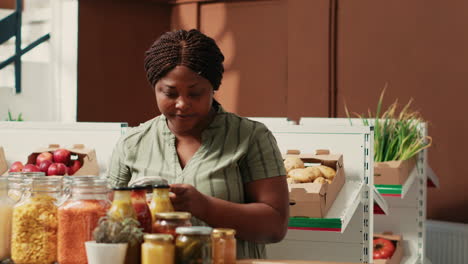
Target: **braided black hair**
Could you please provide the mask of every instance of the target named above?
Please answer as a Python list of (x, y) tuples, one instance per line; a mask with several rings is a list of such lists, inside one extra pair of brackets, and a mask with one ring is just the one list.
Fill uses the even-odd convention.
[(175, 67), (180, 65), (185, 66), (206, 79), (210, 82), (215, 90), (219, 88), (224, 70), (223, 64), (224, 56), (213, 39), (205, 35), (197, 30), (193, 29), (188, 31), (182, 30), (164, 33), (160, 38), (155, 41), (146, 53), (144, 64), (148, 80), (153, 88), (158, 80)]

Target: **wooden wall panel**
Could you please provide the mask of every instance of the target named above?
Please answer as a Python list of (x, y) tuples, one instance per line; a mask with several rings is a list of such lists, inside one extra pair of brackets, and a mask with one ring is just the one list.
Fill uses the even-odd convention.
[(170, 29), (170, 6), (149, 1), (122, 0), (118, 1), (106, 0), (80, 0), (79, 7), (78, 86), (78, 121), (109, 121), (128, 122), (133, 126), (152, 118), (158, 113), (153, 93), (146, 79), (143, 64), (144, 54), (156, 38)]
[(465, 164), (465, 151), (468, 147), (468, 124), (463, 106), (468, 98), (468, 49), (467, 18), (468, 2), (452, 0), (447, 1), (427, 0), (406, 1), (402, 0), (386, 1), (364, 0), (339, 0), (337, 69), (338, 83), (338, 114), (344, 116), (344, 100), (350, 109), (361, 113), (366, 112), (369, 106), (374, 112), (380, 92), (387, 81), (389, 85), (385, 99), (385, 106), (397, 99), (402, 103), (406, 103), (411, 97), (415, 100), (413, 108), (421, 111), (423, 116), (429, 123), (429, 134), (433, 137), (434, 143), (429, 152), (429, 163), (440, 178), (441, 189), (428, 189), (428, 218), (468, 223), (468, 196), (464, 194), (468, 185), (468, 168)]
[(287, 104), (287, 116), (294, 120), (298, 120), (302, 117), (328, 117), (329, 113), (328, 109), (329, 105), (330, 73), (330, 65), (329, 61), (330, 51), (330, 27), (329, 23), (330, 15), (330, 1), (294, 0), (296, 1), (287, 1), (288, 17), (287, 15), (288, 65)]
[(214, 38), (225, 55), (225, 72), (222, 84), (216, 96), (227, 110), (245, 116), (286, 116), (287, 110), (286, 102), (287, 88), (287, 34), (285, 1), (272, 1), (219, 3), (202, 4), (200, 10), (200, 30)]

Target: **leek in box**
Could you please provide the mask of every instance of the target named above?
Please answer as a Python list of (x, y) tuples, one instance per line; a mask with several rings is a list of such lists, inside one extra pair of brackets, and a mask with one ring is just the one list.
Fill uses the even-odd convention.
[[(387, 110), (382, 111), (382, 106), (385, 90), (385, 88), (380, 96), (374, 118), (369, 110), (368, 117), (354, 113), (354, 114), (361, 119), (364, 125), (374, 125), (374, 159), (375, 163), (374, 172), (374, 184), (387, 184), (400, 185), (405, 182), (414, 167), (416, 163), (416, 155), (424, 149), (430, 147), (432, 138), (421, 134), (420, 126), (424, 121), (419, 112), (410, 109), (412, 99), (405, 105), (399, 113), (397, 113), (398, 101), (390, 105)], [(345, 106), (346, 114), (350, 118), (349, 110)]]

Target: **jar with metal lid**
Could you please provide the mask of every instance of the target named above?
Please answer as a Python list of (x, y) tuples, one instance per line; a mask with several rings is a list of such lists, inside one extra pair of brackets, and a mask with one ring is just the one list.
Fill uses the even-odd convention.
[(11, 237), (12, 217), (13, 207), (15, 203), (8, 195), (8, 179), (5, 177), (0, 177), (0, 262), (10, 257), (11, 250), (10, 243)]
[(152, 215), (148, 205), (146, 201), (146, 194), (147, 190), (152, 188), (149, 186), (133, 186), (131, 193), (132, 204), (137, 216), (137, 220), (140, 222), (140, 226), (145, 233), (152, 233)]
[(24, 264), (35, 264), (39, 263), (46, 264), (57, 262), (57, 230), (58, 226), (57, 217), (57, 208), (61, 201), (62, 181), (62, 177), (54, 176), (45, 177), (39, 176), (24, 179), (25, 190), (20, 201), (14, 206), (13, 213), (12, 228), (11, 253), (12, 259), (15, 263)]
[(155, 263), (162, 264), (174, 264), (175, 247), (173, 241), (173, 236), (168, 234), (145, 234), (144, 237), (145, 242), (142, 245), (142, 264), (151, 264)]
[(153, 233), (163, 233), (170, 234), (176, 237), (176, 228), (181, 227), (188, 227), (192, 226), (190, 219), (191, 219), (191, 214), (188, 212), (166, 212), (164, 213), (156, 213), (155, 216), (156, 220), (153, 226)]
[(176, 264), (212, 264), (212, 239), (211, 241), (212, 228), (208, 227), (198, 226), (193, 227), (179, 227), (176, 229), (176, 233), (178, 236), (175, 243), (176, 251)]
[(24, 190), (23, 185), (23, 180), (24, 178), (40, 176), (45, 176), (45, 172), (9, 172), (8, 176), (7, 177), (9, 181), (8, 185), (8, 194), (12, 200), (13, 199), (16, 203), (20, 200)]
[(234, 229), (219, 228), (214, 229), (212, 234), (213, 252), (213, 264), (236, 264), (236, 240), (235, 236), (236, 232)]
[(169, 192), (170, 188), (169, 185), (163, 184), (161, 185), (153, 185), (153, 191), (152, 198), (151, 202), (149, 206), (152, 214), (153, 220), (153, 225), (156, 220), (155, 215), (157, 213), (167, 212), (171, 212), (175, 211), (170, 200), (169, 196)]
[(113, 187), (114, 195), (111, 207), (108, 212), (109, 217), (117, 221), (121, 221), (129, 217), (137, 220), (137, 216), (134, 208), (132, 202), (131, 195), (132, 187)]
[(57, 255), (59, 264), (87, 264), (87, 257), (85, 247), (85, 242), (93, 240), (92, 234), (97, 225), (100, 218), (106, 215), (107, 211), (110, 207), (111, 203), (108, 199), (107, 195), (108, 191), (106, 179), (95, 176), (74, 176), (67, 179), (70, 189), (70, 196), (58, 209), (58, 253)]

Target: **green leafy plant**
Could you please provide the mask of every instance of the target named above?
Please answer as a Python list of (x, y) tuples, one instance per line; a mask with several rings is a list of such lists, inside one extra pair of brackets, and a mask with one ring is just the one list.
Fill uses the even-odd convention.
[(18, 117), (17, 118), (13, 118), (13, 116), (10, 110), (8, 110), (8, 119), (7, 117), (6, 121), (24, 121), (22, 117), (22, 113), (19, 113)]
[[(374, 125), (374, 161), (379, 162), (398, 160), (406, 160), (413, 157), (424, 149), (429, 147), (432, 143), (432, 137), (421, 135), (420, 128), (420, 124), (424, 122), (419, 112), (410, 109), (412, 99), (405, 105), (399, 113), (397, 113), (398, 104), (398, 100), (389, 106), (388, 109), (382, 112), (382, 104), (386, 88), (384, 88), (379, 99), (376, 112), (374, 118), (369, 109), (367, 117), (356, 113), (352, 113), (363, 121), (363, 125)], [(345, 107), (346, 114), (352, 126), (351, 116), (346, 106)]]
[(133, 246), (143, 242), (143, 229), (138, 227), (141, 225), (138, 221), (132, 218), (126, 218), (122, 221), (118, 221), (114, 220), (107, 216), (103, 216), (105, 217), (100, 218), (98, 225), (93, 233), (94, 240), (98, 243), (129, 243), (129, 246)]

